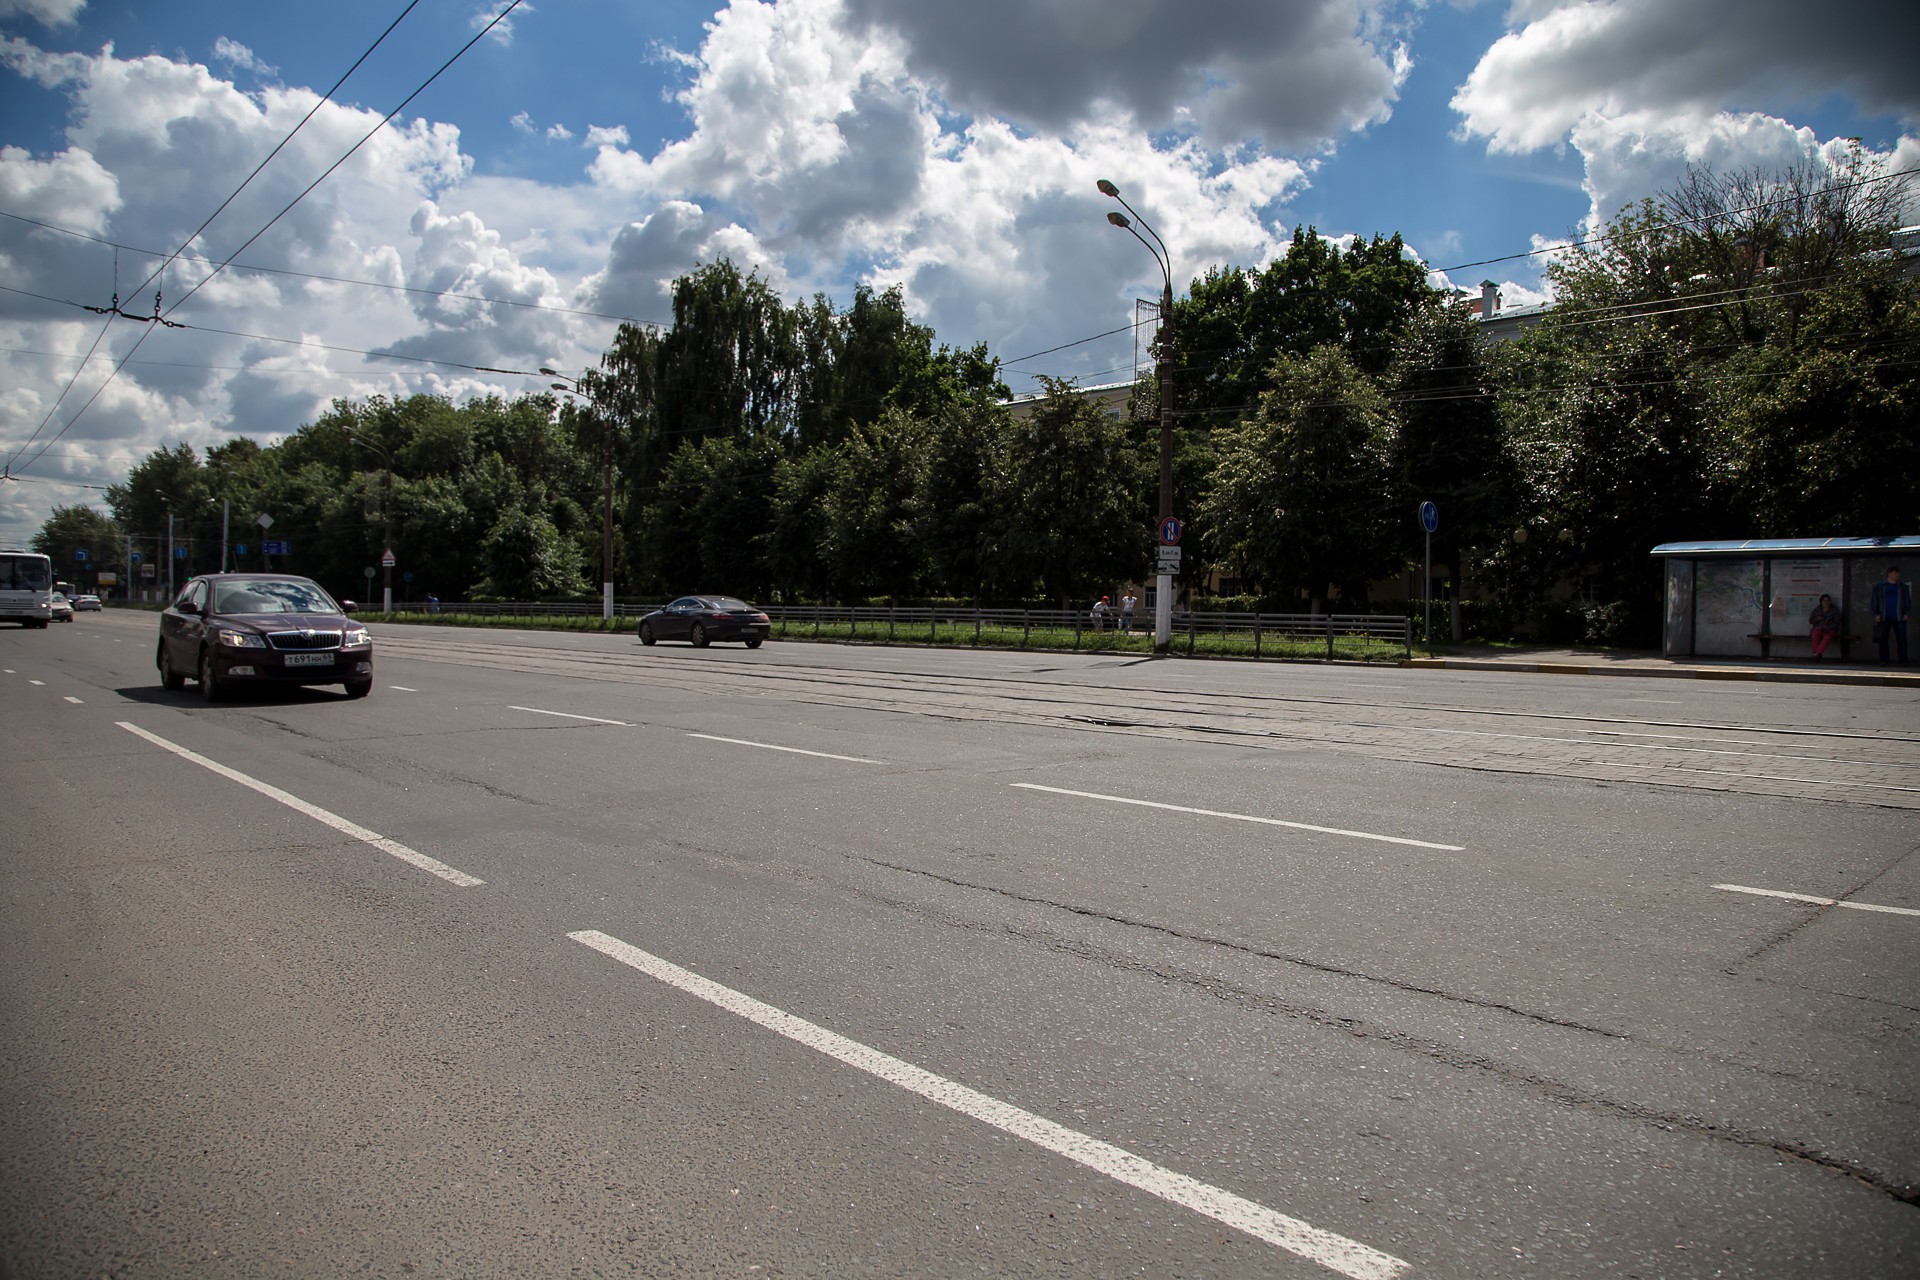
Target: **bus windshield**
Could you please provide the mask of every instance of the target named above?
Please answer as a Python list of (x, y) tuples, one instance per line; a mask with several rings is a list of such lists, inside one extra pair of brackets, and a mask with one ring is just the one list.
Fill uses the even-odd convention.
[(28, 553), (0, 552), (0, 591), (46, 592), (51, 589), (51, 565), (48, 556)]
[(0, 551), (0, 619), (18, 622), (24, 626), (45, 628), (50, 620), (51, 604), (52, 566), (49, 556), (19, 551)]

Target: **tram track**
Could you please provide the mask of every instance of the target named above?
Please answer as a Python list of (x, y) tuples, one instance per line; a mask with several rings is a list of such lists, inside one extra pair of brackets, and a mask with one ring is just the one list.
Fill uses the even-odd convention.
[(1076, 670), (997, 674), (856, 670), (801, 661), (695, 661), (589, 647), (438, 634), (429, 638), (381, 633), (380, 651), (389, 657), (732, 697), (764, 697), (882, 713), (1213, 742), (1270, 750), (1321, 750), (1449, 767), (1920, 809), (1920, 737), (1835, 729), (1483, 707), (1259, 690), (1236, 691), (1231, 698), (1142, 682), (1143, 668)]

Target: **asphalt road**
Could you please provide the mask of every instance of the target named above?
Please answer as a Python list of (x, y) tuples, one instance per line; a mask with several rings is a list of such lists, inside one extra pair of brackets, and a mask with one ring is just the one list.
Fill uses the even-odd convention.
[(8, 1277), (339, 1275), (1912, 1276), (1920, 1218), (1920, 694), (1891, 690), (818, 646), (642, 649), (631, 637), (380, 627), (372, 698), (311, 690), (212, 705), (157, 687), (151, 616), (107, 612), (44, 632), (0, 631), (0, 832), (0, 1266)]

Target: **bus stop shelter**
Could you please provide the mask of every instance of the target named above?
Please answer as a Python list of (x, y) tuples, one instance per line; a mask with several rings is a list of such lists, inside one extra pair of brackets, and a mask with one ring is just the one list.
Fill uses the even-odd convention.
[(1810, 660), (1808, 617), (1822, 594), (1831, 595), (1841, 610), (1843, 622), (1837, 647), (1840, 661), (1876, 661), (1872, 638), (1870, 592), (1890, 567), (1898, 567), (1907, 581), (1920, 571), (1920, 535), (1883, 538), (1795, 538), (1665, 543), (1651, 553), (1664, 562), (1666, 593), (1663, 653), (1670, 658), (1718, 656)]

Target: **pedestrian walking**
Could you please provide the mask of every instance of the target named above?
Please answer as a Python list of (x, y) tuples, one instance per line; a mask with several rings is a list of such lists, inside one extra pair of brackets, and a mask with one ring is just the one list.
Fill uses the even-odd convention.
[(1873, 617), (1873, 633), (1881, 665), (1887, 665), (1890, 660), (1890, 641), (1895, 642), (1900, 665), (1908, 665), (1908, 625), (1912, 610), (1912, 586), (1901, 581), (1901, 570), (1896, 566), (1888, 569), (1884, 580), (1873, 587), (1871, 598), (1871, 609)]
[(1120, 612), (1120, 626), (1123, 634), (1130, 633), (1133, 617), (1137, 603), (1137, 598), (1129, 587), (1122, 598)]
[(1110, 596), (1103, 595), (1099, 600), (1095, 602), (1090, 613), (1093, 629), (1097, 632), (1103, 631), (1110, 611)]

